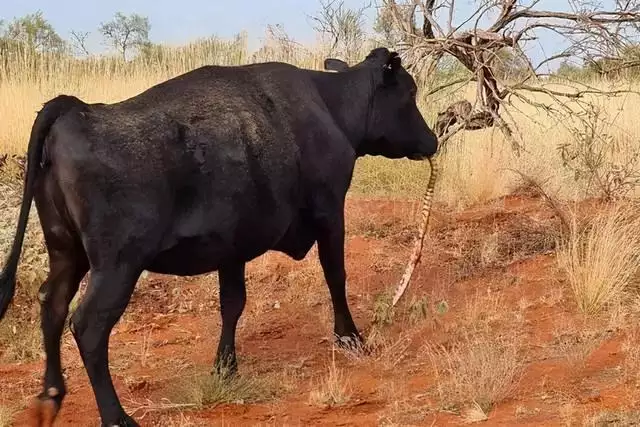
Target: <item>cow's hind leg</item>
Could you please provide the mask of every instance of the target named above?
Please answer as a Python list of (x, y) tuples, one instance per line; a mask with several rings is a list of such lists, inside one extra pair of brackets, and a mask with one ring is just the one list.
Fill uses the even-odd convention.
[(224, 267), (219, 270), (220, 304), (222, 320), (221, 334), (215, 363), (215, 367), (218, 374), (224, 374), (235, 375), (237, 371), (237, 365), (235, 349), (235, 338), (237, 323), (244, 309), (246, 300), (245, 271), (245, 264), (242, 263)]
[(108, 350), (109, 338), (111, 331), (124, 312), (129, 302), (141, 269), (128, 265), (122, 265), (112, 268), (91, 269), (90, 282), (85, 297), (71, 318), (71, 329), (77, 343), (82, 359), (93, 389), (103, 426), (135, 426), (139, 425), (125, 413), (117, 396), (109, 370), (108, 361)]
[(54, 179), (44, 179), (34, 198), (37, 208), (49, 257), (49, 275), (38, 291), (41, 308), (41, 326), (44, 348), (46, 356), (43, 389), (30, 413), (32, 425), (51, 426), (61, 406), (66, 393), (61, 364), (60, 343), (71, 301), (77, 292), (81, 280), (88, 270), (88, 260), (81, 242), (68, 221), (58, 208), (59, 204), (55, 203), (58, 194)]
[(88, 262), (81, 246), (71, 247), (67, 251), (57, 250), (53, 244), (50, 250), (50, 273), (38, 292), (41, 305), (41, 326), (46, 357), (46, 365), (42, 392), (38, 397), (32, 416), (32, 424), (40, 426), (51, 426), (60, 408), (66, 392), (61, 365), (60, 342), (70, 303), (77, 291), (81, 280), (88, 270)]

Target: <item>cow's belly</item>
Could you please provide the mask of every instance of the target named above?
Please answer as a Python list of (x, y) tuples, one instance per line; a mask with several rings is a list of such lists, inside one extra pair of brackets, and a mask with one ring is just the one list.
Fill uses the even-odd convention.
[[(177, 226), (164, 242), (161, 249), (146, 269), (159, 273), (186, 276), (203, 274), (217, 270), (227, 264), (237, 262), (247, 262), (265, 253), (280, 241), (289, 228), (294, 215), (291, 209), (284, 208), (268, 216), (261, 216), (252, 211), (248, 212), (237, 207), (225, 207), (223, 202), (213, 212), (208, 220), (197, 221), (189, 220), (190, 227)], [(189, 236), (181, 232), (190, 231)]]
[(158, 253), (146, 269), (157, 273), (187, 276), (203, 274), (217, 270), (226, 264), (241, 261), (247, 262), (261, 255), (270, 250), (274, 250), (282, 252), (297, 260), (304, 258), (315, 242), (315, 234), (307, 219), (304, 215), (288, 213), (285, 217), (291, 218), (288, 222), (272, 221), (265, 221), (260, 224), (260, 232), (254, 227), (243, 228), (241, 232), (230, 233), (226, 232), (213, 233), (206, 236), (184, 237), (179, 239), (171, 246)]
[(184, 276), (189, 276), (203, 274), (217, 270), (227, 264), (239, 261), (247, 262), (265, 253), (273, 244), (274, 239), (262, 238), (250, 241), (232, 242), (214, 235), (200, 237), (192, 237), (179, 239), (174, 245), (157, 254), (146, 269), (157, 273)]
[(214, 271), (218, 269), (227, 262), (232, 254), (231, 249), (227, 244), (210, 237), (199, 237), (185, 238), (180, 240), (173, 246), (157, 254), (151, 263), (146, 269), (157, 273), (184, 276), (189, 276), (203, 274)]
[(301, 210), (295, 217), (288, 228), (286, 232), (278, 242), (274, 245), (273, 250), (282, 252), (296, 260), (302, 260), (308, 253), (315, 243), (316, 238), (316, 234), (311, 222), (309, 213)]

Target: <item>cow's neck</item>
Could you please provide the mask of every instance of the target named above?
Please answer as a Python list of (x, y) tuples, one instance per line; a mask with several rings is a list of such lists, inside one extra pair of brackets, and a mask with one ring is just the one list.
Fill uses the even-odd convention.
[(350, 141), (356, 151), (365, 138), (369, 119), (369, 111), (372, 105), (373, 87), (373, 77), (370, 70), (360, 69), (341, 73), (319, 72), (313, 73), (319, 92), (336, 121)]

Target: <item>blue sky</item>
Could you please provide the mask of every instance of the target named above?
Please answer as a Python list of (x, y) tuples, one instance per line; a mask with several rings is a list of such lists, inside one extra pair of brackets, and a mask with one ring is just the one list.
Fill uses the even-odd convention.
[[(149, 17), (151, 25), (150, 36), (153, 42), (179, 44), (200, 37), (215, 35), (222, 37), (230, 37), (244, 30), (248, 31), (251, 49), (256, 48), (264, 35), (267, 24), (283, 24), (287, 33), (299, 42), (312, 42), (315, 37), (308, 15), (316, 13), (320, 7), (319, 0), (116, 0), (107, 0), (91, 2), (86, 0), (0, 0), (0, 19), (9, 20), (40, 9), (62, 37), (68, 38), (71, 30), (91, 32), (89, 46), (94, 53), (106, 50), (97, 31), (101, 22), (109, 20), (118, 11), (128, 14), (135, 12)], [(534, 58), (542, 56), (543, 48), (549, 56), (558, 46), (551, 33), (547, 32), (531, 47)], [(568, 0), (543, 0), (538, 4), (539, 8), (555, 10), (567, 10)], [(468, 15), (475, 0), (456, 1), (460, 19)], [(375, 5), (377, 0), (345, 0), (345, 5), (352, 7), (362, 6), (366, 2)], [(373, 6), (367, 13), (365, 21), (368, 26), (372, 25), (375, 12)], [(486, 18), (493, 20), (495, 15)], [(605, 4), (613, 1), (605, 0)]]
[[(149, 17), (151, 28), (151, 41), (178, 44), (199, 37), (213, 36), (230, 37), (245, 29), (253, 43), (257, 43), (264, 35), (267, 24), (283, 24), (287, 32), (299, 42), (310, 42), (314, 40), (314, 34), (308, 16), (317, 12), (320, 6), (319, 0), (152, 0), (113, 0), (92, 2), (85, 0), (0, 0), (0, 19), (8, 20), (40, 10), (62, 37), (68, 38), (70, 30), (88, 31), (92, 33), (91, 43), (92, 48), (101, 49), (101, 40), (96, 31), (101, 22), (109, 20), (118, 10), (126, 14), (137, 13)], [(364, 4), (364, 0), (344, 0), (347, 6), (358, 7)], [(368, 18), (373, 16), (374, 11), (370, 10)], [(370, 26), (371, 19), (367, 19)]]

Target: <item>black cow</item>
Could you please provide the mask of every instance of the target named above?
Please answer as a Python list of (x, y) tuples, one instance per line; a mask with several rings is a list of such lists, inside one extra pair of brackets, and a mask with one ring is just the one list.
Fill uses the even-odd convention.
[(353, 68), (334, 58), (325, 61), (325, 67), (338, 73), (301, 69), (285, 63), (267, 63), (238, 66), (206, 66), (165, 81), (132, 98), (113, 104), (88, 104), (72, 96), (61, 95), (45, 103), (35, 120), (29, 143), (24, 193), (15, 240), (0, 280), (0, 316), (4, 315), (15, 291), (15, 278), (31, 201), (35, 199), (50, 259), (50, 274), (40, 290), (41, 320), (46, 357), (43, 391), (39, 397), (40, 425), (46, 425), (56, 416), (65, 394), (60, 357), (60, 339), (69, 305), (85, 273), (91, 272), (87, 293), (69, 322), (92, 386), (103, 425), (137, 425), (120, 405), (108, 368), (108, 345), (110, 332), (126, 308), (142, 270), (175, 275), (196, 275), (218, 270), (222, 326), (215, 366), (227, 361), (235, 373), (235, 330), (245, 304), (245, 263), (272, 249), (302, 260), (315, 242), (333, 305), (336, 336), (361, 342), (346, 300), (344, 204), (357, 157), (376, 154), (391, 158), (424, 159), (437, 151), (437, 139), (416, 107), (416, 85), (395, 53), (379, 47)]

